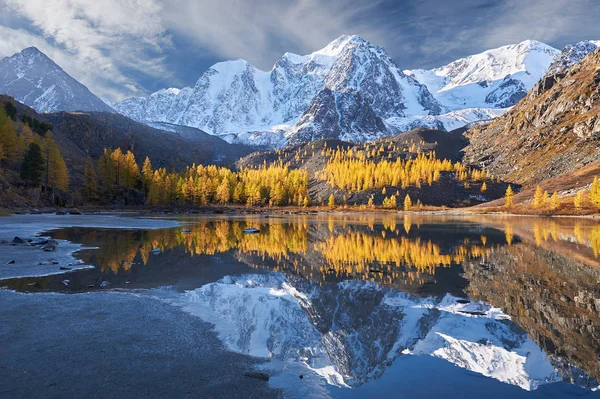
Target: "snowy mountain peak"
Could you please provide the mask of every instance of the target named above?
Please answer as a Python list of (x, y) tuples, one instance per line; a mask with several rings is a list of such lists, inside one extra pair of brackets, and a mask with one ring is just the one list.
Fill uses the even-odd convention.
[(357, 35), (342, 35), (330, 43), (325, 47), (311, 54), (313, 55), (317, 54), (334, 57), (338, 56), (348, 44), (372, 46), (368, 41)]
[(5, 93), (40, 112), (71, 111), (96, 111), (115, 112), (112, 108), (93, 94), (83, 85), (74, 79), (36, 47), (29, 47), (11, 56), (0, 60), (0, 93)]
[(534, 40), (527, 40), (520, 43), (504, 46), (489, 50), (457, 60), (449, 64), (430, 70), (414, 70), (405, 72), (426, 85), (436, 98), (450, 111), (462, 109), (466, 106), (484, 108), (505, 108), (513, 105), (526, 95), (527, 90), (533, 87), (546, 72), (548, 67), (560, 52), (550, 46)]
[(597, 49), (600, 45), (600, 41), (586, 40), (574, 44), (570, 44), (564, 47), (560, 54), (556, 57), (554, 61), (548, 69), (548, 74), (554, 75), (552, 74), (562, 73), (571, 66), (583, 60), (583, 58)]

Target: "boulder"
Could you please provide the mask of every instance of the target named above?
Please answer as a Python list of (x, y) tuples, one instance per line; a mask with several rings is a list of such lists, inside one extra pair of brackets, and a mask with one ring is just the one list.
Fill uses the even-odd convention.
[(39, 246), (48, 244), (48, 239), (36, 239), (29, 243), (34, 246)]
[(19, 237), (15, 236), (11, 243), (11, 245), (29, 245), (29, 242)]
[(58, 245), (58, 243), (57, 241), (53, 239), (49, 239), (46, 244), (41, 247), (42, 250), (48, 252), (50, 252), (55, 251)]

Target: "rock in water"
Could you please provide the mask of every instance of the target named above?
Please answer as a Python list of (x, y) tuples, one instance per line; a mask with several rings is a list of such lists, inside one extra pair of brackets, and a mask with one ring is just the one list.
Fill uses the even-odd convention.
[(60, 263), (55, 259), (47, 259), (47, 260), (39, 262), (38, 265), (56, 265)]
[(33, 241), (30, 244), (34, 246), (39, 246), (48, 244), (49, 241), (46, 239), (37, 239)]
[(16, 236), (15, 236), (11, 243), (11, 245), (29, 245), (29, 243), (21, 238)]
[(267, 374), (262, 372), (246, 372), (245, 371), (244, 376), (257, 379), (263, 380), (268, 382), (270, 378), (271, 377)]

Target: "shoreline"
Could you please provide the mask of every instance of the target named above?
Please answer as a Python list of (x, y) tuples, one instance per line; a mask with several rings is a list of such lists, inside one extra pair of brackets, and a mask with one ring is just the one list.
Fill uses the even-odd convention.
[[(458, 208), (443, 208), (437, 209), (430, 207), (420, 210), (384, 209), (386, 208), (364, 209), (352, 207), (338, 207), (331, 209), (325, 206), (304, 208), (295, 206), (273, 207), (254, 207), (250, 208), (243, 206), (212, 206), (192, 208), (184, 207), (151, 208), (147, 207), (86, 207), (61, 209), (61, 216), (70, 215), (111, 215), (124, 216), (129, 215), (134, 216), (185, 215), (269, 215), (273, 214), (294, 215), (345, 214), (404, 215), (494, 216), (528, 217), (551, 218), (573, 218), (600, 219), (600, 211), (586, 214), (568, 214), (560, 213), (556, 214), (540, 213), (520, 213), (499, 211), (498, 208), (476, 208), (480, 205), (474, 207)], [(6, 208), (0, 209), (0, 219), (4, 216), (29, 214), (34, 215), (45, 215), (57, 213), (56, 208), (47, 208), (25, 207), (10, 209)], [(74, 209), (76, 213), (71, 213)]]

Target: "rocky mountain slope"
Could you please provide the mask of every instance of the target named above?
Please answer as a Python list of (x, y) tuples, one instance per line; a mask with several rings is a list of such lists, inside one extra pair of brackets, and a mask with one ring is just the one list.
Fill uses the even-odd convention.
[(505, 180), (524, 185), (534, 185), (546, 179), (574, 171), (600, 159), (600, 50), (596, 50), (581, 62), (573, 66), (563, 73), (545, 76), (524, 99), (505, 115), (486, 126), (476, 127), (467, 133), (470, 138), (470, 145), (466, 148), (465, 159), (469, 162), (485, 167)]
[(61, 68), (35, 47), (29, 47), (14, 55), (0, 60), (0, 94), (7, 94), (40, 112), (73, 111), (92, 111), (115, 112), (112, 108), (93, 94), (83, 85), (69, 75)]

